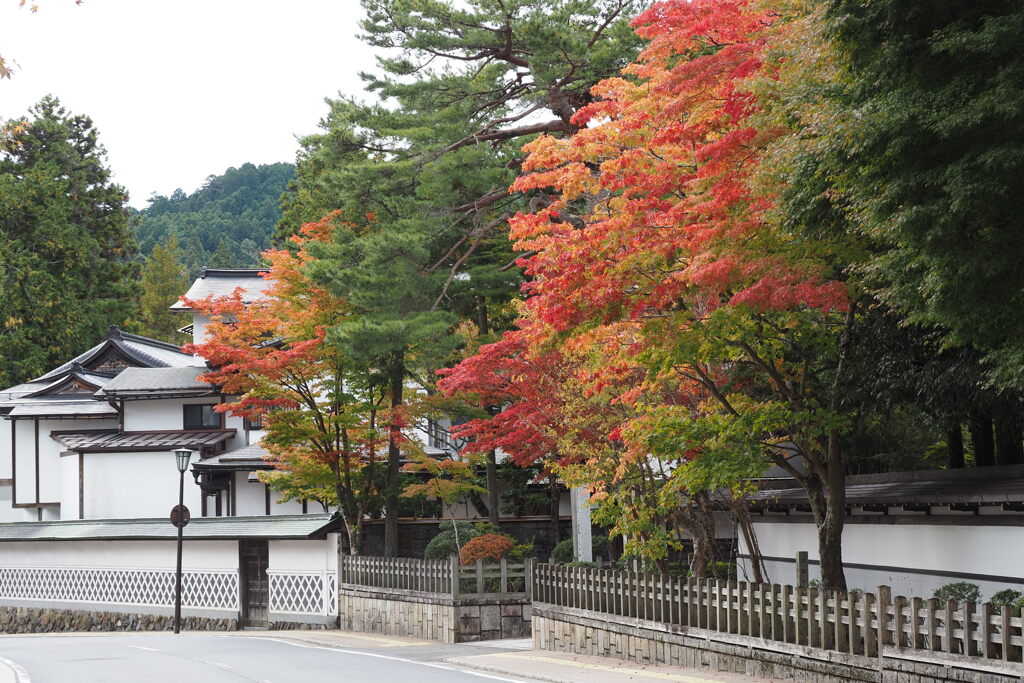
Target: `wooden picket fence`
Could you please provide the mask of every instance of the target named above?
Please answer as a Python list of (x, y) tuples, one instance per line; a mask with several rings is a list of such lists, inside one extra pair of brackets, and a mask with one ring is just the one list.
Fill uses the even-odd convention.
[(340, 564), (341, 584), (345, 585), (451, 595), (452, 597), (467, 596), (522, 594), (530, 595), (533, 561), (529, 559), (516, 563), (503, 560), (493, 563), (485, 563), (479, 560), (469, 565), (460, 565), (457, 557), (443, 560), (429, 560), (410, 558), (395, 558), (342, 555)]
[(884, 647), (891, 646), (1021, 663), (1024, 650), (1024, 618), (1007, 605), (995, 610), (987, 603), (940, 603), (934, 599), (893, 597), (888, 587), (879, 587), (874, 593), (840, 592), (790, 586), (668, 576), (627, 571), (547, 564), (537, 565), (532, 588), (536, 602), (687, 627), (693, 627), (873, 657), (879, 656)]

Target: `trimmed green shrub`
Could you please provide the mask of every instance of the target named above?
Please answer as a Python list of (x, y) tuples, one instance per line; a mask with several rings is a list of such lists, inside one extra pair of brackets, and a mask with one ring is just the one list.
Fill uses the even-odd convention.
[(595, 562), (577, 561), (566, 563), (568, 567), (598, 568), (598, 566)]
[(933, 597), (943, 603), (953, 600), (958, 603), (971, 602), (977, 603), (981, 601), (981, 591), (979, 585), (968, 582), (952, 582), (941, 587), (934, 592)]
[[(453, 523), (449, 521), (439, 524), (439, 533), (432, 538), (427, 545), (424, 552), (424, 559), (445, 559), (459, 554), (459, 548), (457, 547)], [(459, 544), (463, 545), (471, 539), (482, 535), (472, 524), (465, 522), (457, 522)]]
[(992, 595), (989, 602), (993, 608), (999, 609), (1006, 604), (1012, 607), (1021, 600), (1024, 600), (1024, 593), (1010, 588), (999, 591)]
[(574, 556), (572, 539), (565, 539), (557, 544), (553, 549), (550, 556), (551, 561), (558, 564), (565, 564), (573, 561)]

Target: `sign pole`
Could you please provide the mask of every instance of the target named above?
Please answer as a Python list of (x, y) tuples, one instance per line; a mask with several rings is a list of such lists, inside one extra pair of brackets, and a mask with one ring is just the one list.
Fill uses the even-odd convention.
[(184, 472), (179, 472), (179, 503), (178, 505), (179, 517), (175, 525), (177, 528), (177, 549), (176, 572), (175, 604), (174, 613), (174, 634), (180, 633), (181, 608), (182, 582), (182, 542), (184, 522), (181, 518), (180, 514), (184, 507), (183, 500)]

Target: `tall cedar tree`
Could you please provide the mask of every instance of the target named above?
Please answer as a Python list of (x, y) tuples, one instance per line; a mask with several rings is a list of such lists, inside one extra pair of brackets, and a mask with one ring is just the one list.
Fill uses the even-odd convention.
[(125, 189), (112, 183), (93, 124), (87, 116), (69, 114), (54, 97), (46, 97), (31, 109), (28, 117), (8, 122), (3, 128), (0, 151), (0, 289), (5, 294), (0, 301), (0, 384), (5, 386), (28, 379), (85, 350), (112, 325), (122, 325), (137, 313), (137, 265), (132, 261), (135, 251)]
[(140, 332), (144, 335), (169, 342), (182, 343), (187, 340), (177, 331), (181, 324), (181, 315), (169, 309), (189, 287), (190, 282), (187, 270), (183, 264), (183, 254), (176, 235), (172, 234), (164, 243), (156, 246), (144, 262), (141, 275), (141, 316), (139, 322)]
[[(369, 107), (350, 100), (334, 100), (324, 133), (305, 140), (291, 197), (287, 198), (278, 238), (294, 232), (295, 227), (337, 208), (356, 228), (340, 236), (334, 248), (322, 250), (315, 276), (351, 303), (364, 319), (337, 327), (331, 339), (382, 372), (396, 406), (406, 402), (404, 386), (410, 378), (430, 390), (434, 371), (449, 361), (460, 339), (449, 334), (460, 318), (471, 321), (478, 334), (493, 329), (495, 316), (508, 325), (507, 303), (518, 286), (519, 274), (506, 267), (515, 258), (501, 227), (525, 199), (507, 192), (521, 158), (521, 144), (541, 132), (568, 134), (577, 129), (570, 121), (574, 109), (590, 100), (589, 87), (627, 63), (637, 42), (625, 20), (641, 4), (630, 0), (522, 2), (408, 2), (367, 0), (366, 40), (377, 47), (394, 48), (398, 54), (379, 60), (382, 75), (363, 77), (383, 104)], [(393, 444), (385, 546), (388, 554), (397, 551), (398, 446)], [(553, 118), (541, 124), (528, 123), (546, 110)], [(496, 487), (491, 486), (490, 509), (497, 509)]]

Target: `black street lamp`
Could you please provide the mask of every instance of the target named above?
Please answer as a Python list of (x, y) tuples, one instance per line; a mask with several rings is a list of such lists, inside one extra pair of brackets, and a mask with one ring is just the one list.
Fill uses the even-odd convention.
[(174, 622), (174, 634), (180, 634), (182, 582), (182, 539), (183, 529), (189, 520), (189, 513), (183, 504), (184, 474), (188, 466), (194, 451), (187, 449), (176, 449), (174, 453), (179, 474), (179, 499), (178, 506), (171, 511), (171, 523), (177, 527), (177, 554)]

